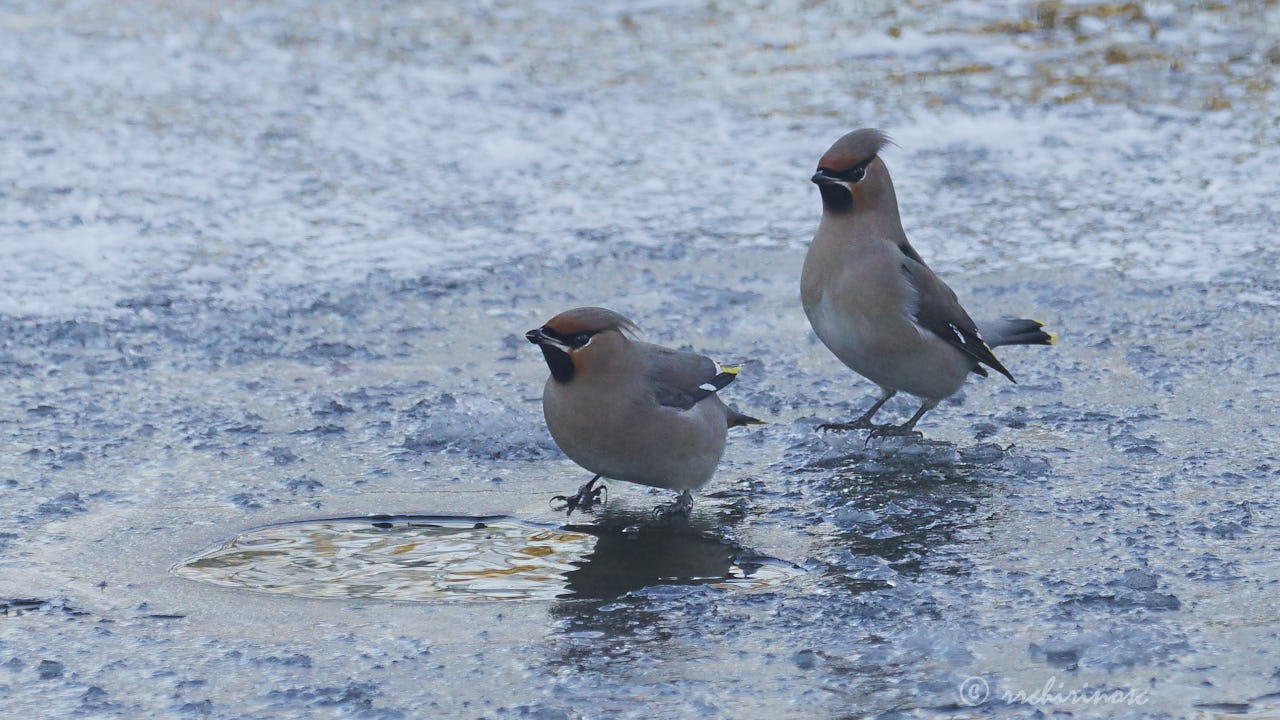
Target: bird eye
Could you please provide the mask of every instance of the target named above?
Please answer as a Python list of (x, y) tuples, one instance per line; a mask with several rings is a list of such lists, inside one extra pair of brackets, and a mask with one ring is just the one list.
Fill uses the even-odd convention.
[(855, 183), (860, 181), (865, 175), (865, 167), (859, 166), (852, 169), (849, 173), (849, 179)]
[(591, 339), (597, 332), (591, 331), (580, 331), (582, 332), (575, 333), (567, 338), (568, 343), (571, 347), (576, 349), (584, 346), (589, 343)]

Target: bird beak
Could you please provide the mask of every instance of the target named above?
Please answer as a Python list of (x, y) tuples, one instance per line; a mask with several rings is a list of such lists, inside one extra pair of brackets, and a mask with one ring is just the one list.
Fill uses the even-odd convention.
[(818, 185), (830, 183), (838, 183), (841, 182), (837, 179), (827, 175), (824, 171), (818, 170), (811, 178), (811, 182)]
[(525, 337), (530, 342), (536, 345), (543, 346), (552, 346), (567, 351), (569, 348), (562, 343), (551, 337), (545, 334), (541, 328), (537, 328), (527, 332)]

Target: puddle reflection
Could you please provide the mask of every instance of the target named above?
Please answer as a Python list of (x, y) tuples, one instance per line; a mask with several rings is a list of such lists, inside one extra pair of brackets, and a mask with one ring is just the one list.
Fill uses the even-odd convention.
[(689, 527), (639, 522), (637, 517), (608, 516), (595, 525), (547, 526), (505, 517), (409, 516), (373, 516), (288, 523), (252, 529), (174, 566), (171, 571), (180, 577), (221, 586), (299, 597), (407, 601), (490, 601), (547, 599), (607, 599), (656, 584), (703, 584), (748, 590), (775, 585), (801, 572), (798, 568), (729, 543), (712, 534)]

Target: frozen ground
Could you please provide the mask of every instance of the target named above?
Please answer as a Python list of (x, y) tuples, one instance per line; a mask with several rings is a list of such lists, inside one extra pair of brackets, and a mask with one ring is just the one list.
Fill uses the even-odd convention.
[[(1280, 705), (1278, 485), (1280, 481), (1280, 281), (1278, 261), (1280, 10), (1272, 3), (703, 3), (222, 3), (128, 2), (7, 3), (0, 15), (0, 431), (0, 707), (12, 717), (520, 717), (1273, 716)], [(520, 336), (561, 309), (600, 303), (630, 314), (656, 340), (747, 363), (726, 398), (772, 424), (738, 432), (687, 533), (620, 530), (665, 496), (618, 485), (580, 575), (607, 579), (587, 598), (450, 604), (301, 598), (214, 587), (171, 575), (171, 565), (249, 528), (280, 521), (384, 513), (510, 514), (531, 522), (555, 521), (545, 501), (586, 478), (554, 448), (540, 421), (541, 358)], [(872, 446), (816, 435), (816, 423), (853, 417), (874, 395), (814, 342), (797, 303), (799, 266), (820, 205), (807, 179), (818, 156), (839, 133), (866, 125), (885, 127), (900, 144), (887, 154), (911, 238), (978, 316), (1017, 312), (1049, 320), (1063, 343), (1003, 354), (1021, 384), (978, 380), (923, 421), (930, 442)], [(771, 556), (806, 571), (773, 588), (660, 583), (662, 557), (709, 558), (708, 542)], [(1017, 704), (999, 697), (1052, 683), (1057, 691), (1099, 688), (1144, 694), (1145, 705)], [(971, 708), (957, 692), (967, 677), (982, 677), (991, 695)]]

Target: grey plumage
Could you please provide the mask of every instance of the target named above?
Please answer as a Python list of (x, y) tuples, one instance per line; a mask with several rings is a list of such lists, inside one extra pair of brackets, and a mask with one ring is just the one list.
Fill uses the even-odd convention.
[(736, 376), (736, 372), (722, 372), (719, 365), (707, 357), (687, 352), (675, 350), (643, 342), (634, 342), (633, 347), (643, 360), (646, 376), (654, 391), (658, 405), (687, 410), (729, 384)]
[(922, 261), (905, 255), (900, 268), (904, 278), (914, 292), (915, 303), (908, 311), (918, 325), (938, 336), (974, 361), (973, 372), (986, 376), (983, 364), (992, 367), (1013, 381), (1013, 377), (994, 355), (985, 341), (976, 324), (959, 303), (955, 293), (938, 278)]
[(626, 335), (635, 326), (619, 314), (599, 308), (580, 308), (562, 313), (526, 336), (541, 347), (552, 373), (543, 390), (543, 413), (555, 441), (574, 462), (603, 477), (683, 491), (697, 489), (708, 483), (723, 452), (727, 427), (760, 422), (726, 407), (716, 393), (735, 379), (737, 368), (723, 368), (707, 357), (634, 340)]
[[(879, 130), (861, 129), (841, 137), (823, 156), (811, 180), (818, 185), (823, 201), (823, 215), (805, 261), (801, 279), (803, 307), (818, 337), (844, 364), (882, 387), (882, 396), (868, 412), (852, 423), (828, 426), (834, 428), (872, 428), (876, 434), (910, 434), (920, 417), (944, 398), (956, 392), (970, 371), (985, 376), (989, 367), (1014, 380), (990, 348), (1004, 344), (1051, 344), (1055, 337), (1040, 330), (1040, 322), (1010, 319), (976, 324), (960, 304), (954, 292), (934, 273), (910, 244), (902, 228), (896, 197), (888, 171), (878, 154), (890, 140)], [(922, 398), (922, 408), (901, 426), (872, 426), (871, 416), (899, 390)]]
[(997, 347), (1009, 345), (1050, 345), (1056, 342), (1057, 335), (1043, 330), (1044, 324), (1039, 321), (1031, 319), (1002, 318), (994, 320), (982, 322), (981, 328), (983, 336), (991, 347)]

